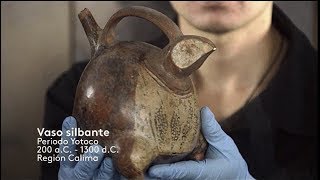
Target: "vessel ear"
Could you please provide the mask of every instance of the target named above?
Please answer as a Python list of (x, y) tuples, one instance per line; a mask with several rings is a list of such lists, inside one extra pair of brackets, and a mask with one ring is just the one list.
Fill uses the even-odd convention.
[(169, 52), (169, 56), (167, 57), (172, 70), (174, 71), (176, 75), (181, 76), (189, 76), (189, 75), (200, 67), (210, 54), (216, 50), (216, 46), (209, 40), (205, 38), (197, 36), (189, 35), (185, 35), (187, 36), (183, 36), (176, 41), (170, 48)]

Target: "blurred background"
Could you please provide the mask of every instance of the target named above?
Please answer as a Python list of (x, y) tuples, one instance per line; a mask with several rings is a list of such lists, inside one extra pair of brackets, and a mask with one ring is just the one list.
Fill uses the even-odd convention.
[[(89, 44), (77, 16), (82, 9), (87, 8), (91, 11), (98, 24), (103, 27), (112, 14), (122, 7), (136, 5), (148, 6), (157, 10), (172, 18), (174, 14), (169, 2), (127, 1), (118, 2), (114, 1), (102, 2), (91, 1), (55, 2), (27, 2), (1, 1), (1, 179), (39, 179), (39, 164), (36, 160), (36, 149), (37, 127), (41, 127), (44, 111), (44, 101), (46, 90), (61, 73), (67, 70), (74, 63), (89, 59)], [(317, 1), (274, 1), (307, 36), (316, 49), (317, 48), (318, 24)], [(119, 23), (117, 30), (120, 40), (133, 40), (148, 41), (161, 35), (161, 31), (147, 21), (129, 16)]]

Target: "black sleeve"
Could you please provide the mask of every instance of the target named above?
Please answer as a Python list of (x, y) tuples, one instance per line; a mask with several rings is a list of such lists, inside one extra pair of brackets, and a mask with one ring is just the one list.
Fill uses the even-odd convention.
[[(64, 119), (72, 114), (73, 105), (74, 97), (76, 90), (77, 85), (81, 75), (88, 61), (84, 61), (86, 62), (79, 63), (72, 66), (69, 70), (65, 72), (58, 78), (55, 81), (49, 88), (46, 93), (45, 106), (45, 111), (43, 124), (43, 128), (51, 130), (60, 130)], [(46, 162), (41, 162), (41, 179), (45, 180), (49, 180), (53, 179), (54, 180), (58, 179), (59, 162), (54, 162), (50, 163)], [(42, 154), (45, 156), (51, 155), (49, 156), (58, 155), (55, 153), (50, 154)], [(58, 145), (52, 146), (54, 150), (54, 148), (58, 148)], [(46, 137), (41, 137), (44, 139), (49, 139)], [(61, 138), (57, 137), (56, 140)]]

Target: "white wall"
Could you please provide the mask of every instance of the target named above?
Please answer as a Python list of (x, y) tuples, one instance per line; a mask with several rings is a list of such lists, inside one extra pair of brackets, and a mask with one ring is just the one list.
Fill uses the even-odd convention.
[(318, 38), (317, 17), (318, 17), (317, 10), (317, 1), (275, 1), (275, 2), (286, 14), (294, 23), (298, 28), (304, 32), (309, 39), (313, 45), (313, 46), (317, 48), (318, 47), (317, 42)]
[(39, 170), (36, 160), (36, 140), (37, 134), (36, 127), (41, 127), (44, 107), (44, 98), (47, 87), (51, 84), (56, 77), (69, 67), (71, 63), (70, 54), (69, 23), (69, 19), (68, 2), (3, 2), (2, 0), (1, 5), (1, 110), (1, 179), (37, 179)]

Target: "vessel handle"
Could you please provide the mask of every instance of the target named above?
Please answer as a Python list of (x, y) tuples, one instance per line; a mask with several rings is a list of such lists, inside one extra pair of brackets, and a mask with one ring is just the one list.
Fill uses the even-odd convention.
[(127, 7), (120, 10), (113, 15), (103, 29), (100, 41), (101, 43), (105, 42), (107, 46), (115, 43), (117, 40), (115, 36), (115, 28), (116, 26), (124, 17), (131, 16), (139, 17), (147, 20), (151, 22), (157, 26), (165, 33), (168, 38), (170, 43), (174, 41), (177, 38), (183, 35), (182, 33), (176, 24), (169, 18), (163, 14), (153, 9), (141, 6), (130, 6), (132, 7)]

